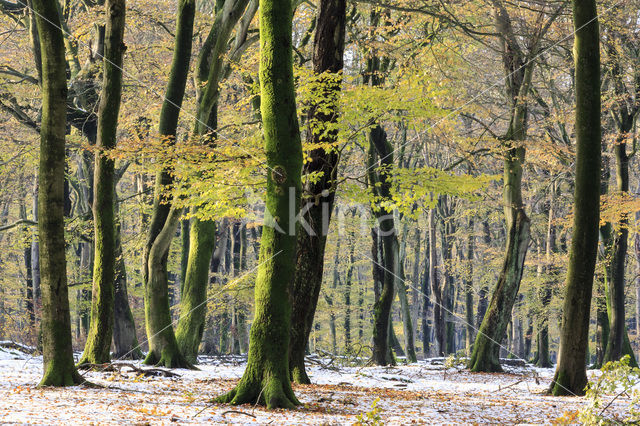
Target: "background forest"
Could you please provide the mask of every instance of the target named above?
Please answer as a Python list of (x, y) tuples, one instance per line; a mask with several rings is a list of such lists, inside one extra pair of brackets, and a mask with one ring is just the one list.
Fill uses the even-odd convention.
[[(506, 338), (497, 330), (501, 358), (522, 358), (548, 368), (557, 358), (573, 213), (575, 150), (575, 89), (571, 6), (565, 1), (479, 0), (460, 2), (354, 0), (346, 3), (343, 66), (339, 74), (314, 73), (314, 35), (321, 27), (317, 1), (295, 1), (293, 18), (294, 82), (304, 155), (305, 189), (332, 176), (335, 204), (328, 232), (320, 293), (308, 344), (308, 351), (375, 360), (374, 306), (384, 288), (385, 265), (394, 265), (389, 342), (396, 357), (410, 359), (455, 354), (469, 356), (498, 281), (511, 287), (512, 298), (501, 305)], [(257, 0), (195, 0), (191, 59), (180, 62), (188, 73), (182, 109), (173, 136), (160, 126), (181, 37), (179, 19), (189, 1), (141, 0), (127, 4), (122, 83), (116, 147), (107, 150), (97, 142), (98, 107), (104, 72), (105, 15), (102, 1), (66, 0), (60, 4), (68, 77), (65, 212), (67, 274), (74, 350), (82, 351), (89, 336), (96, 256), (94, 226), (95, 155), (114, 160), (116, 232), (115, 246), (114, 357), (137, 357), (152, 350), (145, 333), (145, 282), (148, 278), (149, 240), (156, 212), (171, 205), (176, 228), (167, 238), (170, 315), (187, 361), (197, 354), (241, 354), (248, 349), (268, 174), (261, 134)], [(601, 39), (602, 163), (601, 202), (601, 224), (588, 345), (589, 364), (602, 365), (611, 333), (623, 334), (626, 354), (640, 351), (640, 177), (638, 171), (636, 126), (640, 92), (640, 3), (634, 0), (599, 2)], [(38, 163), (41, 120), (40, 67), (34, 15), (26, 2), (0, 1), (0, 338), (37, 346), (42, 306), (37, 225)], [(524, 263), (508, 271), (523, 278), (510, 281), (501, 272), (509, 236), (518, 234)], [(396, 237), (394, 253), (390, 259), (374, 223), (386, 214)], [(187, 285), (191, 261), (193, 273), (207, 274), (206, 297), (197, 299)], [(329, 171), (308, 169), (319, 150), (330, 154), (336, 169)], [(203, 325), (181, 324), (181, 312), (201, 311), (198, 300), (206, 300)], [(335, 105), (336, 119), (319, 125), (317, 117), (332, 114), (326, 103)], [(185, 338), (195, 333), (189, 327), (201, 327), (202, 342)], [(513, 218), (524, 213), (528, 226)], [(381, 152), (378, 137), (388, 141)], [(171, 360), (154, 360), (173, 367)]]

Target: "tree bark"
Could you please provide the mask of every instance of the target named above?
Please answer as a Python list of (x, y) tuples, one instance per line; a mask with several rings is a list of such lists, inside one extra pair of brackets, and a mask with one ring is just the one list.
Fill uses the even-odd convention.
[(436, 236), (435, 209), (430, 209), (428, 215), (429, 239), (429, 279), (434, 297), (433, 319), (435, 330), (435, 334), (438, 345), (437, 352), (439, 356), (444, 356), (445, 350), (445, 323), (444, 323), (442, 291), (437, 275), (437, 261)]
[[(304, 355), (311, 329), (322, 282), (326, 238), (335, 197), (338, 156), (336, 151), (321, 148), (312, 150), (308, 155), (312, 159), (304, 164), (303, 174), (322, 173), (317, 181), (305, 183), (303, 201), (309, 203), (304, 205), (302, 218), (308, 225), (311, 231), (301, 229), (298, 235), (296, 255), (296, 271), (293, 289), (292, 323), (289, 361), (292, 380), (297, 383), (310, 383), (304, 364)], [(308, 141), (312, 144), (321, 144), (334, 145), (337, 141), (337, 132), (324, 130), (337, 122), (338, 99), (341, 88), (341, 72), (343, 64), (346, 12), (346, 0), (321, 0), (319, 5), (316, 31), (314, 39), (313, 62), (313, 72), (319, 76), (319, 89), (323, 95), (310, 106), (307, 121), (312, 128), (307, 134)]]
[(573, 0), (573, 12), (575, 33), (574, 50), (576, 97), (576, 143), (577, 147), (573, 230), (564, 303), (559, 356), (554, 378), (549, 391), (554, 395), (583, 395), (587, 381), (585, 359), (587, 350), (591, 300), (598, 241), (600, 192), (593, 189), (600, 187), (601, 151), (600, 42), (597, 8), (595, 0)]
[[(167, 223), (169, 214), (172, 210), (170, 197), (165, 196), (164, 191), (171, 186), (173, 179), (169, 169), (163, 168), (157, 173), (155, 185), (153, 210), (143, 257), (143, 276), (145, 284), (145, 317), (148, 342), (153, 342), (144, 364), (159, 364), (168, 367), (190, 366), (180, 352), (174, 334), (169, 307), (167, 259), (171, 239), (177, 225)], [(195, 9), (195, 0), (179, 0), (175, 41), (170, 74), (159, 122), (159, 133), (169, 145), (175, 143), (178, 121), (185, 90), (191, 55)], [(166, 227), (165, 237), (169, 240), (156, 245), (156, 240)], [(174, 217), (180, 211), (173, 211)], [(155, 254), (151, 255), (155, 245)], [(157, 338), (160, 334), (164, 338)], [(163, 347), (165, 343), (170, 346)]]
[(227, 394), (217, 398), (218, 402), (227, 402), (232, 404), (259, 403), (271, 408), (291, 408), (299, 404), (291, 388), (288, 359), (285, 355), (289, 350), (291, 318), (291, 285), (295, 276), (295, 264), (290, 260), (295, 257), (297, 232), (295, 218), (290, 217), (291, 212), (298, 214), (301, 189), (302, 150), (296, 109), (292, 55), (292, 4), (290, 0), (260, 0), (260, 80), (264, 143), (267, 162), (266, 215), (262, 233), (259, 264), (255, 289), (255, 314), (250, 337), (248, 360), (244, 374), (237, 386)]
[(116, 246), (115, 257), (116, 255), (114, 292), (114, 324), (113, 333), (114, 353), (113, 355), (115, 359), (132, 359), (136, 360), (144, 358), (137, 338), (134, 318), (130, 307), (127, 288), (127, 276), (124, 255), (122, 250), (121, 233), (121, 227), (119, 213), (119, 205), (116, 201), (116, 225), (115, 223)]
[(95, 254), (92, 293), (91, 321), (83, 355), (79, 363), (100, 364), (109, 362), (114, 320), (114, 290), (116, 254), (115, 217), (115, 184), (114, 159), (110, 157), (110, 151), (114, 149), (117, 143), (116, 136), (121, 99), (123, 54), (126, 48), (123, 41), (126, 9), (125, 0), (107, 0), (105, 4), (107, 18), (105, 32), (105, 51), (103, 65), (103, 86), (98, 113), (98, 134), (96, 146), (99, 151), (95, 155), (93, 212), (95, 236)]
[[(211, 219), (203, 219), (195, 215), (190, 222), (189, 254), (180, 307), (181, 315), (175, 332), (179, 345), (187, 359), (194, 364), (197, 360), (197, 354), (204, 330), (206, 314), (206, 294), (210, 261), (215, 247), (215, 221)], [(203, 139), (203, 143), (213, 146), (216, 138), (219, 89), (219, 85), (224, 77), (223, 61), (231, 32), (250, 0), (225, 0), (221, 9), (217, 11), (209, 39), (213, 41), (210, 54), (200, 57), (206, 61), (210, 60), (206, 83), (198, 81), (205, 86), (199, 99), (197, 119), (195, 125), (195, 135)], [(198, 69), (207, 68), (199, 63)], [(198, 210), (194, 205), (191, 210)]]
[(52, 0), (33, 0), (33, 7), (35, 12), (40, 44), (42, 64), (42, 112), (39, 168), (38, 221), (42, 294), (43, 377), (39, 386), (68, 386), (80, 384), (84, 381), (74, 366), (66, 269), (64, 226), (64, 182), (65, 160), (66, 106), (67, 89), (64, 41), (60, 26), (60, 19), (56, 2)]
[(466, 328), (466, 350), (468, 355), (470, 356), (475, 336), (474, 318), (473, 301), (473, 272), (474, 250), (474, 220), (472, 217), (469, 221), (469, 234), (467, 242), (467, 265), (465, 285), (465, 298)]

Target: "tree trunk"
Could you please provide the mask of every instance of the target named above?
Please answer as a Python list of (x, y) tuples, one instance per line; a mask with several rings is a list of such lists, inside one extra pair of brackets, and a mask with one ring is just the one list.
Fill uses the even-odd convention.
[(206, 295), (209, 279), (210, 260), (215, 246), (215, 221), (203, 221), (193, 218), (191, 222), (189, 252), (189, 258), (180, 303), (180, 309), (181, 315), (176, 330), (176, 338), (183, 354), (190, 363), (196, 363), (198, 351), (203, 335), (206, 316)]
[[(312, 159), (304, 164), (303, 174), (322, 173), (318, 181), (305, 183), (303, 199), (308, 203), (303, 208), (303, 219), (312, 231), (299, 230), (296, 254), (296, 271), (293, 289), (292, 323), (289, 362), (292, 380), (297, 383), (310, 383), (304, 367), (304, 355), (312, 325), (322, 281), (326, 237), (335, 196), (335, 180), (337, 172), (338, 156), (336, 152), (322, 148), (312, 150), (308, 155)], [(307, 122), (317, 128), (307, 133), (310, 144), (334, 145), (337, 140), (337, 132), (324, 130), (337, 122), (337, 107), (339, 92), (341, 88), (341, 72), (343, 64), (346, 12), (346, 0), (321, 0), (319, 5), (316, 31), (314, 39), (313, 68), (315, 73), (327, 76), (319, 79), (320, 90), (323, 96), (316, 98), (318, 103), (310, 106)]]
[(127, 278), (124, 255), (123, 255), (121, 239), (121, 228), (118, 204), (116, 201), (116, 222), (115, 226), (116, 244), (116, 255), (114, 293), (114, 317), (113, 340), (115, 350), (113, 356), (117, 359), (143, 359), (144, 357), (137, 339), (135, 323), (134, 318), (129, 303), (127, 287)]
[(261, 113), (263, 120), (264, 143), (268, 168), (267, 177), (265, 224), (263, 228), (260, 250), (260, 259), (255, 288), (255, 315), (251, 330), (248, 359), (244, 374), (237, 386), (227, 394), (218, 398), (218, 402), (228, 402), (233, 404), (256, 403), (264, 404), (269, 408), (291, 408), (299, 404), (291, 388), (287, 354), (289, 350), (291, 319), (290, 289), (295, 275), (295, 264), (291, 260), (296, 256), (296, 222), (291, 213), (298, 214), (301, 188), (302, 150), (296, 110), (292, 60), (292, 4), (290, 0), (260, 0), (260, 58)]
[[(206, 315), (206, 295), (209, 266), (215, 245), (215, 222), (211, 219), (204, 219), (194, 216), (190, 222), (189, 254), (180, 307), (181, 315), (175, 333), (180, 347), (187, 359), (194, 364), (197, 360), (197, 353), (203, 334)], [(195, 135), (203, 139), (204, 143), (213, 146), (216, 138), (218, 108), (219, 84), (224, 77), (223, 60), (227, 49), (230, 33), (246, 8), (249, 0), (225, 0), (221, 10), (217, 11), (210, 36), (213, 41), (210, 54), (204, 56), (204, 61), (210, 61), (206, 83), (198, 81), (205, 86), (199, 99), (197, 119), (195, 125)], [(199, 70), (204, 67), (199, 63)], [(194, 212), (198, 208), (193, 206)]]
[[(35, 326), (35, 318), (33, 284), (32, 271), (31, 244), (32, 240), (31, 236), (31, 232), (26, 226), (21, 228), (26, 240), (23, 247), (23, 258), (25, 270), (25, 304), (29, 327), (32, 331)], [(19, 205), (20, 219), (25, 220), (27, 219), (27, 214), (26, 205), (24, 199), (24, 194), (22, 194), (23, 197)]]
[[(394, 363), (389, 346), (389, 329), (391, 309), (394, 296), (394, 286), (396, 279), (396, 260), (398, 249), (398, 243), (393, 214), (377, 206), (372, 206), (373, 214), (376, 219), (378, 227), (376, 231), (382, 242), (381, 264), (383, 277), (379, 297), (374, 303), (373, 353), (372, 358), (373, 363), (377, 365), (389, 365)], [(388, 168), (393, 166), (393, 152), (385, 131), (377, 124), (369, 133), (368, 173), (369, 185), (380, 199), (390, 199), (390, 181), (386, 173), (380, 173), (374, 169), (376, 164)], [(380, 159), (379, 163), (376, 158)]]
[[(629, 220), (627, 213), (621, 213), (613, 241), (610, 278), (610, 283), (607, 287), (607, 306), (609, 313), (610, 330), (604, 356), (602, 362), (617, 361), (624, 355), (630, 355), (630, 365), (637, 366), (635, 355), (630, 345), (625, 320), (625, 266), (628, 248)], [(616, 161), (617, 190), (622, 194), (629, 194), (629, 158), (626, 152), (626, 145), (625, 140), (632, 127), (633, 120), (628, 120), (620, 130), (613, 147)]]
[(103, 86), (98, 113), (98, 134), (96, 146), (100, 151), (95, 155), (93, 212), (95, 235), (95, 254), (92, 295), (91, 322), (83, 355), (79, 363), (101, 364), (109, 362), (114, 320), (114, 290), (116, 254), (115, 217), (115, 184), (114, 159), (109, 157), (110, 151), (114, 149), (117, 141), (116, 136), (121, 99), (122, 85), (122, 69), (125, 46), (123, 41), (126, 9), (125, 0), (107, 0), (105, 4), (106, 15), (105, 50), (103, 65)]
[(527, 111), (526, 100), (533, 71), (533, 63), (529, 63), (524, 69), (521, 84), (517, 92), (517, 97), (514, 101), (511, 124), (505, 139), (506, 156), (504, 166), (503, 196), (506, 225), (508, 231), (504, 263), (491, 299), (476, 338), (468, 367), (473, 371), (493, 372), (502, 370), (499, 361), (499, 346), (503, 338), (510, 319), (513, 306), (518, 293), (523, 272), (525, 258), (530, 238), (530, 221), (525, 212), (521, 192), (522, 170), (525, 154), (525, 147), (519, 144), (526, 138), (526, 123)]
[(148, 338), (149, 350), (144, 364), (159, 365), (171, 368), (188, 368), (192, 366), (183, 355), (179, 347), (173, 330), (169, 299), (167, 264), (167, 257), (169, 246), (180, 221), (181, 210), (171, 209), (163, 228), (156, 237), (149, 253), (148, 279), (145, 288), (145, 307), (146, 329)]
[(467, 244), (467, 265), (465, 285), (465, 298), (466, 328), (466, 347), (467, 355), (471, 354), (472, 347), (475, 336), (473, 302), (473, 272), (474, 250), (474, 221), (472, 217), (469, 222), (469, 233)]
[[(145, 316), (147, 335), (150, 345), (150, 350), (144, 364), (153, 364), (160, 363), (168, 367), (188, 366), (189, 364), (179, 351), (172, 325), (169, 307), (167, 259), (169, 246), (179, 218), (175, 216), (176, 224), (167, 223), (171, 208), (170, 198), (163, 193), (171, 186), (173, 180), (170, 170), (163, 168), (157, 173), (155, 185), (153, 210), (143, 257), (143, 276), (145, 284)], [(189, 69), (191, 55), (195, 9), (195, 0), (180, 0), (178, 7), (174, 51), (169, 79), (159, 121), (159, 133), (169, 145), (175, 143), (178, 121), (185, 90)], [(156, 245), (156, 240), (162, 232), (168, 240)], [(174, 211), (173, 217), (180, 212)], [(150, 256), (155, 247), (154, 256)], [(165, 343), (170, 346), (163, 347)]]
[(66, 106), (67, 94), (65, 50), (57, 4), (52, 0), (33, 0), (42, 57), (42, 108), (40, 154), (39, 165), (38, 222), (42, 292), (43, 377), (39, 386), (67, 386), (76, 385), (84, 382), (74, 365), (66, 269), (64, 226), (64, 197)]
[(445, 328), (443, 306), (442, 292), (437, 275), (437, 263), (436, 234), (435, 209), (430, 209), (428, 215), (429, 239), (429, 279), (435, 300), (434, 303), (433, 315), (436, 339), (438, 344), (438, 356), (444, 356), (445, 352)]
[(424, 358), (427, 358), (430, 354), (430, 340), (431, 330), (429, 326), (430, 286), (430, 273), (431, 265), (429, 252), (431, 245), (431, 237), (428, 232), (425, 239), (426, 245), (424, 265), (425, 265), (421, 288), (422, 298), (422, 303), (421, 326), (422, 332), (423, 354)]
[(585, 359), (587, 351), (591, 300), (598, 241), (600, 192), (593, 189), (600, 187), (601, 152), (600, 61), (599, 45), (600, 41), (597, 9), (595, 0), (573, 0), (574, 26), (575, 30), (574, 49), (576, 96), (576, 143), (577, 147), (573, 229), (564, 304), (559, 355), (555, 375), (549, 391), (554, 395), (583, 395), (587, 383)]
[(352, 235), (349, 242), (349, 246), (348, 270), (345, 278), (344, 299), (345, 308), (344, 317), (344, 345), (345, 353), (349, 353), (351, 349), (351, 290), (353, 277), (354, 263), (355, 262), (354, 255), (355, 242)]
[[(403, 326), (404, 340), (406, 351), (407, 361), (413, 363), (417, 361), (417, 357), (415, 349), (413, 324), (411, 316), (411, 308), (408, 300), (406, 280), (404, 269), (404, 260), (406, 256), (406, 241), (403, 241), (397, 254), (394, 255), (396, 262), (395, 270), (396, 270), (396, 284), (401, 307)], [(403, 234), (406, 236), (406, 225)]]

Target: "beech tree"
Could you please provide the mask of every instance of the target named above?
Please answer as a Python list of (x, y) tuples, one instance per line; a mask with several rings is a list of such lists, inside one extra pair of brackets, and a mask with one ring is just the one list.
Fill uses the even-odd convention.
[(600, 54), (600, 38), (596, 0), (573, 0), (573, 12), (575, 33), (574, 46), (576, 109), (576, 153), (575, 192), (573, 228), (562, 320), (560, 350), (554, 378), (549, 391), (554, 395), (583, 395), (587, 381), (585, 360), (587, 348), (593, 280), (597, 252), (600, 211), (600, 193), (593, 188), (600, 188), (601, 150), (601, 135)]
[[(304, 164), (303, 174), (309, 176), (304, 185), (303, 200), (305, 210), (302, 219), (309, 227), (303, 227), (299, 224), (296, 253), (296, 271), (293, 286), (293, 302), (289, 365), (292, 380), (297, 383), (308, 384), (310, 380), (305, 370), (304, 358), (317, 304), (323, 277), (325, 248), (328, 230), (335, 199), (337, 169), (339, 157), (337, 149), (337, 130), (329, 128), (337, 121), (339, 94), (341, 90), (346, 18), (346, 2), (342, 0), (321, 0), (319, 7), (313, 49), (313, 71), (317, 79), (317, 89), (323, 96), (310, 106), (306, 119), (309, 124), (308, 141), (313, 146), (321, 146), (314, 149), (307, 155), (312, 159)], [(310, 179), (313, 173), (322, 173), (319, 179)]]
[(107, 18), (105, 30), (105, 39), (103, 71), (103, 86), (98, 113), (98, 135), (96, 145), (99, 150), (95, 157), (95, 169), (93, 211), (95, 231), (95, 254), (92, 295), (91, 322), (83, 356), (79, 363), (101, 364), (109, 362), (114, 320), (114, 283), (116, 276), (116, 246), (115, 181), (114, 159), (109, 157), (111, 151), (116, 145), (116, 136), (121, 99), (123, 55), (126, 48), (123, 41), (126, 9), (125, 0), (107, 0), (105, 4)]
[(290, 0), (260, 0), (260, 87), (264, 145), (266, 155), (267, 177), (265, 222), (262, 232), (259, 263), (255, 287), (255, 313), (251, 330), (247, 365), (242, 378), (233, 390), (217, 399), (218, 402), (227, 402), (232, 404), (259, 403), (271, 408), (291, 408), (299, 404), (291, 387), (287, 353), (289, 349), (291, 316), (290, 290), (295, 274), (293, 259), (296, 251), (296, 225), (294, 221), (299, 209), (301, 186), (302, 148), (296, 111), (292, 51), (292, 4)]
[(75, 368), (73, 354), (71, 335), (67, 280), (64, 228), (64, 188), (67, 85), (66, 74), (65, 49), (57, 3), (53, 0), (33, 0), (33, 6), (36, 16), (41, 56), (42, 72), (41, 88), (42, 92), (42, 118), (40, 132), (41, 137), (40, 148), (38, 208), (39, 253), (42, 297), (42, 338), (44, 371), (40, 386), (70, 386), (80, 384), (84, 381)]
[[(167, 199), (165, 190), (173, 183), (173, 177), (169, 168), (162, 168), (156, 175), (152, 215), (143, 256), (143, 276), (145, 284), (145, 319), (149, 350), (144, 362), (148, 364), (163, 365), (169, 367), (181, 367), (190, 366), (179, 349), (173, 329), (169, 303), (167, 262), (169, 247), (179, 221), (180, 211), (171, 208), (171, 198)], [(181, 0), (178, 5), (175, 42), (170, 74), (159, 122), (159, 132), (169, 145), (174, 144), (177, 132), (178, 123), (188, 75), (192, 46), (195, 6), (195, 0)]]

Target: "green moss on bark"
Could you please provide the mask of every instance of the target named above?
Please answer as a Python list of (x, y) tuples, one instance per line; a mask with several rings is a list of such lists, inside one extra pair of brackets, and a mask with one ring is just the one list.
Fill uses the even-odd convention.
[(600, 66), (600, 39), (596, 0), (573, 0), (573, 10), (575, 34), (574, 49), (576, 95), (576, 166), (573, 233), (570, 252), (562, 320), (560, 350), (555, 375), (549, 390), (552, 395), (583, 394), (587, 383), (585, 358), (587, 351), (593, 281), (599, 236), (600, 202), (600, 193), (594, 188), (600, 188), (601, 162), (601, 123)]
[(255, 289), (255, 316), (251, 329), (247, 367), (240, 382), (231, 392), (218, 398), (218, 401), (232, 404), (259, 403), (271, 408), (291, 408), (299, 403), (293, 393), (290, 382), (288, 356), (291, 313), (290, 290), (295, 271), (296, 229), (294, 219), (289, 213), (298, 213), (301, 187), (302, 149), (296, 112), (292, 59), (292, 4), (290, 0), (260, 0), (260, 37), (261, 59), (260, 64), (261, 110), (263, 121), (264, 141), (268, 170), (267, 175), (266, 208), (270, 218), (265, 218), (261, 241), (259, 263)]
[(67, 94), (65, 53), (63, 36), (60, 27), (60, 20), (57, 3), (53, 0), (33, 0), (33, 6), (36, 16), (42, 63), (42, 115), (40, 137), (40, 146), (38, 200), (38, 224), (40, 269), (42, 300), (42, 343), (44, 371), (40, 386), (66, 386), (83, 383), (83, 379), (76, 370), (73, 357), (66, 269), (64, 226), (64, 195), (66, 108)]
[(176, 338), (183, 354), (189, 362), (196, 363), (198, 351), (203, 334), (206, 312), (206, 295), (209, 278), (210, 259), (215, 245), (215, 221), (204, 221), (194, 218), (189, 232), (190, 238), (188, 263), (181, 296), (180, 309), (181, 315), (176, 330)]

